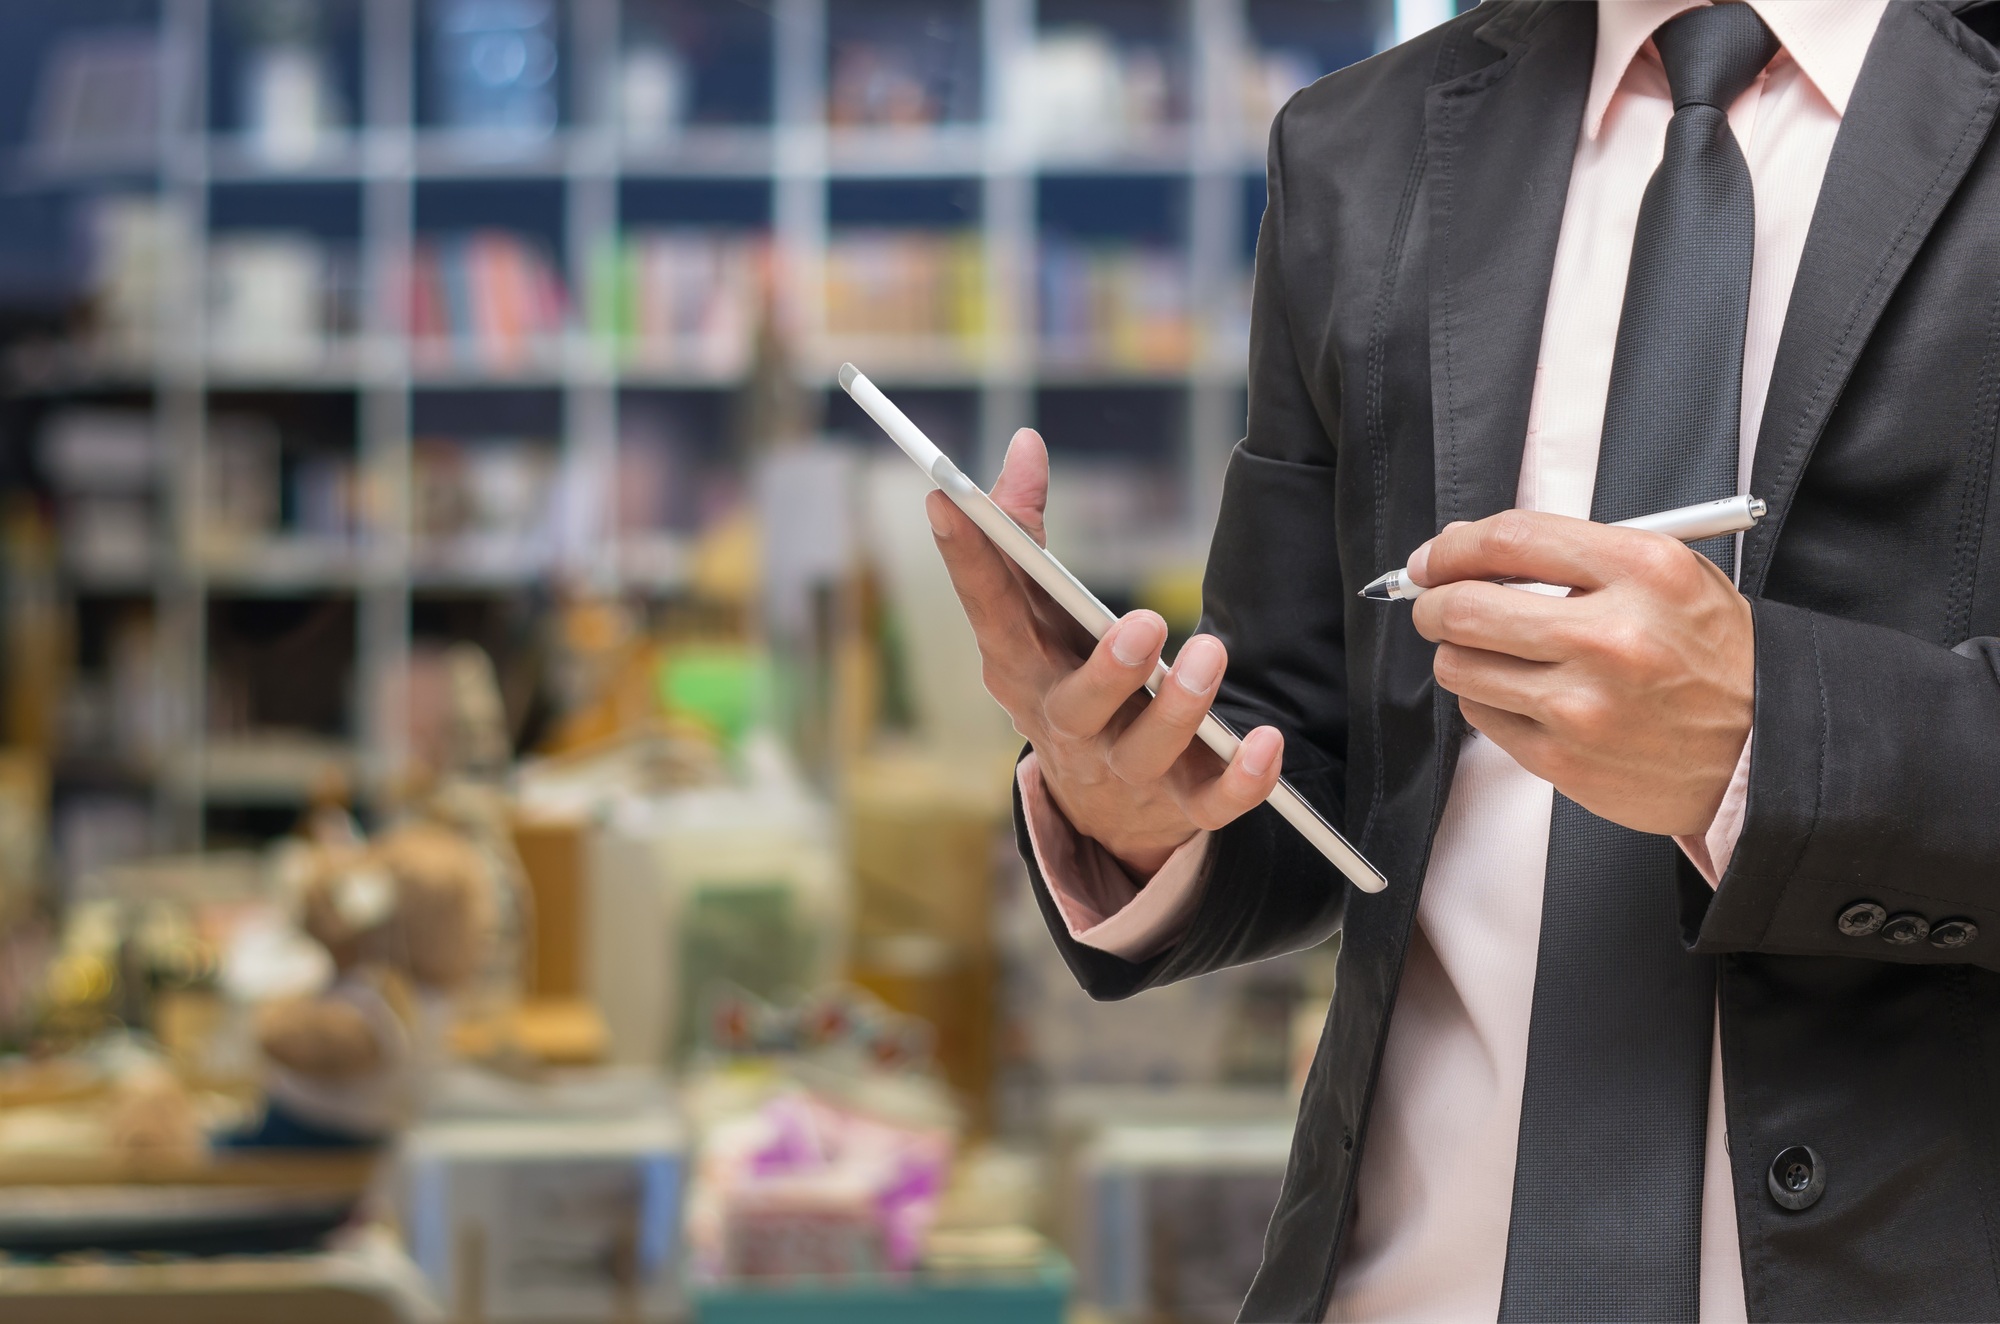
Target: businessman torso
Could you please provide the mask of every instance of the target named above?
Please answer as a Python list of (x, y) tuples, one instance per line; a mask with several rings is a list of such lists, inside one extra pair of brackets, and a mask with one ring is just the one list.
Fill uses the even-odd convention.
[[(1758, 696), (1749, 807), (1735, 860), (1717, 892), (1687, 879), (1687, 936), (1720, 957), (1723, 1064), (1746, 1299), (1752, 1318), (2000, 1317), (2000, 1153), (2000, 705), (2000, 681), (1977, 639), (2000, 633), (2000, 510), (1989, 483), (2000, 400), (2000, 160), (1986, 144), (2000, 90), (1991, 13), (1927, 3), (1891, 6), (1857, 84), (1813, 218), (1764, 412), (1751, 486), (1774, 512), (1745, 542), (1741, 585), (1757, 604)], [(1208, 581), (1209, 624), (1232, 649), (1224, 711), (1287, 729), (1287, 773), (1332, 805), (1393, 884), (1380, 896), (1349, 895), (1260, 812), (1219, 834), (1212, 876), (1188, 935), (1168, 953), (1135, 965), (1066, 942), (1064, 952), (1091, 991), (1107, 997), (1312, 941), (1346, 914), (1340, 988), (1308, 1083), (1290, 1173), (1246, 1319), (1318, 1319), (1325, 1309), (1418, 896), (1464, 729), (1406, 615), (1356, 603), (1352, 590), (1450, 520), (1480, 517), (1513, 504), (1549, 279), (1592, 56), (1593, 5), (1494, 5), (1301, 94), (1274, 134), (1272, 202), (1260, 248), (1249, 435), (1234, 459)], [(1784, 1208), (1768, 1187), (1773, 1159), (1801, 1144), (1814, 1150), (1824, 1187), (1805, 1209)], [(1979, 934), (1960, 947), (1889, 941), (1862, 904)], [(1645, 1118), (1634, 1118), (1630, 1163), (1647, 1162)]]

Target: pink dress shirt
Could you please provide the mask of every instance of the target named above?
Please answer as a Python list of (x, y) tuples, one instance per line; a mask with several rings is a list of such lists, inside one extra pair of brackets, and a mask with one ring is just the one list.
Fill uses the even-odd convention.
[[(1328, 1320), (1493, 1319), (1503, 1275), (1553, 790), (1476, 732), (1464, 744), (1435, 842), (1386, 1048), (1352, 1220)], [(1665, 21), (1703, 0), (1602, 0), (1592, 80), (1557, 249), (1517, 492), (1517, 507), (1587, 517), (1626, 275), (1643, 191), (1661, 155), (1673, 105), (1650, 34)], [(1784, 48), (1728, 114), (1751, 171), (1757, 201), (1755, 254), (1743, 365), (1740, 475), (1747, 482), (1787, 304), (1831, 147), (1886, 0), (1749, 0)], [(1031, 755), (1018, 769), (1031, 842), (1058, 909), (1076, 940), (1136, 961), (1175, 942), (1202, 891), (1207, 836), (1192, 838), (1143, 886), (1061, 817)], [(1717, 1044), (1711, 1076), (1702, 1242), (1701, 1318), (1708, 1323), (1746, 1319)], [(1679, 842), (1713, 886), (1726, 868), (1742, 825), (1749, 743), (1707, 835)]]

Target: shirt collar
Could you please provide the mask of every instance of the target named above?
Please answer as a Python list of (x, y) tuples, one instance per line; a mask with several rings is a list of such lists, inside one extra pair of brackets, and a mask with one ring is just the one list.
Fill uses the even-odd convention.
[[(1872, 37), (1889, 0), (1746, 0), (1778, 37), (1782, 45), (1838, 115), (1844, 114)], [(1599, 0), (1595, 63), (1586, 111), (1586, 135), (1597, 138), (1610, 102), (1629, 67), (1658, 27), (1677, 15), (1708, 0)]]

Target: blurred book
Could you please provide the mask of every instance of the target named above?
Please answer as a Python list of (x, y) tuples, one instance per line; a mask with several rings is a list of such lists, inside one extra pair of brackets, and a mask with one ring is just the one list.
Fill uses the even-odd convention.
[(830, 338), (876, 338), (906, 342), (916, 354), (954, 348), (962, 353), (973, 349), (983, 336), (986, 318), (984, 249), (977, 233), (911, 229), (852, 229), (835, 233), (827, 242), (825, 330)]
[(568, 322), (567, 296), (554, 262), (538, 244), (525, 237), (496, 229), (420, 240), (413, 258), (410, 294), (410, 331), (420, 361), (457, 363), (499, 371), (514, 370), (553, 356), (555, 342)]
[(1169, 246), (1122, 243), (1089, 243), (1053, 236), (1043, 241), (1040, 275), (1039, 326), (1044, 356), (1054, 360), (1091, 366), (1163, 370), (1185, 369), (1193, 351), (1187, 255)]
[(594, 338), (615, 344), (622, 358), (636, 366), (662, 371), (683, 370), (723, 377), (740, 377), (750, 366), (759, 312), (769, 283), (770, 244), (762, 234), (695, 228), (635, 230), (599, 250), (592, 268), (591, 328)]

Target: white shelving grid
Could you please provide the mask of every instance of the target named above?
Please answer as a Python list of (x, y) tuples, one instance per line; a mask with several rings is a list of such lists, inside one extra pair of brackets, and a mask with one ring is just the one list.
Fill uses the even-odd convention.
[[(1038, 38), (1037, 0), (977, 0), (982, 117), (919, 128), (841, 128), (828, 125), (829, 5), (865, 7), (866, 0), (757, 0), (771, 16), (773, 107), (769, 125), (689, 124), (667, 142), (640, 147), (622, 144), (598, 71), (613, 69), (621, 43), (622, 0), (570, 0), (560, 5), (569, 107), (553, 137), (500, 152), (424, 126), (419, 104), (421, 0), (361, 0), (358, 124), (303, 162), (269, 165), (233, 135), (208, 131), (209, 33), (225, 0), (162, 0), (163, 39), (185, 60), (190, 90), (160, 140), (159, 187), (193, 236), (184, 265), (164, 296), (154, 362), (122, 371), (134, 389), (150, 389), (166, 455), (162, 544), (152, 584), (164, 688), (178, 697), (155, 792), (161, 845), (198, 845), (208, 804), (296, 800), (329, 765), (349, 771), (364, 794), (395, 779), (407, 755), (404, 725), (378, 696), (397, 692), (411, 660), (413, 596), (429, 590), (504, 591), (545, 575), (610, 591), (672, 592), (678, 575), (673, 548), (648, 548), (643, 572), (620, 544), (611, 506), (623, 391), (719, 390), (733, 384), (697, 372), (636, 370), (580, 327), (566, 334), (553, 354), (513, 372), (427, 365), (406, 339), (403, 293), (418, 233), (418, 192), (441, 181), (519, 181), (561, 190), (563, 265), (572, 293), (581, 300), (594, 256), (620, 233), (622, 186), (633, 181), (769, 181), (771, 240), (796, 302), (799, 365), (811, 388), (827, 390), (843, 357), (857, 358), (884, 386), (969, 392), (975, 402), (974, 470), (990, 480), (1011, 430), (1033, 420), (1042, 388), (1151, 388), (1184, 392), (1181, 433), (1160, 443), (1182, 484), (1185, 519), (1090, 572), (1115, 583), (1160, 562), (1200, 560), (1229, 448), (1240, 433), (1244, 384), (1242, 344), (1199, 324), (1189, 363), (1168, 369), (1110, 368), (1044, 359), (1034, 315), (1041, 181), (1068, 177), (1162, 179), (1186, 189), (1185, 250), (1190, 307), (1199, 314), (1239, 300), (1247, 274), (1247, 188), (1262, 172), (1261, 127), (1246, 123), (1242, 60), (1255, 48), (1253, 0), (1157, 0), (1185, 35), (1187, 117), (1138, 142), (1057, 159), (1038, 148), (1014, 74)], [(551, 565), (442, 575), (414, 561), (411, 533), (413, 399), (424, 390), (534, 390), (559, 392), (568, 537)], [(203, 292), (212, 190), (317, 183), (358, 189), (361, 320), (357, 336), (309, 368), (272, 370), (219, 361), (206, 347)], [(852, 181), (955, 181), (977, 184), (986, 324), (972, 354), (934, 356), (828, 341), (819, 327), (831, 189)], [(352, 393), (367, 524), (351, 550), (272, 547), (219, 564), (197, 555), (210, 398), (219, 391)], [(211, 603), (219, 595), (307, 595), (352, 594), (357, 616), (353, 739), (324, 749), (262, 751), (209, 740), (203, 706)], [(1369, 12), (1379, 48), (1441, 3), (1324, 0), (1329, 11)], [(72, 384), (85, 389), (113, 384), (119, 373), (82, 363)]]

